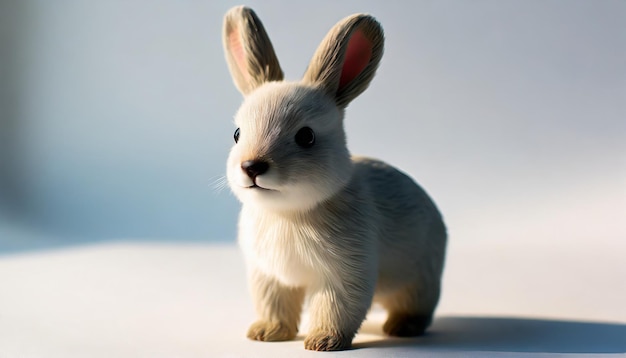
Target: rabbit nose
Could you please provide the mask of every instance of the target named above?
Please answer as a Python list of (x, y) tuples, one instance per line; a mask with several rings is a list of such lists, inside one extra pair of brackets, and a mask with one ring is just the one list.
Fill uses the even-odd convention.
[(241, 165), (241, 167), (251, 179), (257, 178), (255, 177), (264, 173), (269, 169), (269, 165), (267, 162), (260, 160), (250, 160), (244, 161)]

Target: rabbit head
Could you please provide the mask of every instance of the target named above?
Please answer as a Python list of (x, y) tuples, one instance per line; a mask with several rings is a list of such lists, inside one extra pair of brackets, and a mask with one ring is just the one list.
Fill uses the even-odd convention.
[(243, 95), (244, 100), (235, 117), (235, 142), (227, 162), (227, 176), (230, 187), (238, 198), (244, 203), (282, 211), (305, 211), (326, 200), (347, 185), (352, 175), (352, 162), (347, 148), (343, 125), (344, 109), (357, 96), (365, 90), (374, 76), (383, 51), (383, 31), (372, 16), (358, 14), (347, 17), (332, 28), (316, 51), (301, 82), (286, 82), (272, 45), (261, 22), (251, 9), (242, 6), (231, 9), (225, 16), (223, 39), (228, 66), (236, 86)]

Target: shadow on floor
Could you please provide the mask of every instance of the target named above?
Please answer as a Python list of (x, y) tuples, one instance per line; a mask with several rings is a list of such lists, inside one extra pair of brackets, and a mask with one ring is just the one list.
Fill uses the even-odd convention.
[[(440, 317), (436, 319), (425, 336), (414, 338), (382, 338), (378, 340), (356, 343), (353, 348), (386, 347), (401, 347), (408, 348), (412, 346), (422, 349), (448, 351), (472, 351), (534, 353), (626, 353), (626, 325), (606, 323), (533, 319), (503, 318)], [(360, 332), (372, 334), (382, 334), (380, 325), (366, 322)]]

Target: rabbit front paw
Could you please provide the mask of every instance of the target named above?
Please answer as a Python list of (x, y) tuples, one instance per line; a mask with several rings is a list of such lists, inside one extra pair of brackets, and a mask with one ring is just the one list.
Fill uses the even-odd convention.
[(304, 342), (305, 349), (317, 351), (335, 351), (344, 350), (350, 348), (352, 339), (349, 337), (336, 331), (330, 330), (331, 331), (318, 330), (308, 334)]
[(291, 327), (291, 326), (281, 322), (276, 322), (260, 320), (251, 325), (247, 333), (249, 339), (261, 341), (285, 341), (294, 339), (297, 333), (297, 327)]

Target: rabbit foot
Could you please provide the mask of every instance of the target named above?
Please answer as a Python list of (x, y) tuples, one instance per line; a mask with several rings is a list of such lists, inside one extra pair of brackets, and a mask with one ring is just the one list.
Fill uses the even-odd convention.
[(313, 331), (312, 333), (308, 334), (304, 342), (305, 349), (317, 351), (336, 351), (348, 349), (351, 345), (351, 338), (333, 330), (329, 331)]
[(389, 316), (383, 327), (383, 330), (387, 335), (399, 337), (410, 337), (422, 335), (431, 322), (433, 316), (429, 315), (415, 315), (394, 313), (389, 315)]
[(293, 327), (281, 322), (274, 322), (261, 320), (252, 324), (247, 332), (247, 336), (249, 339), (261, 341), (285, 341), (294, 339), (297, 333), (297, 328)]

